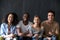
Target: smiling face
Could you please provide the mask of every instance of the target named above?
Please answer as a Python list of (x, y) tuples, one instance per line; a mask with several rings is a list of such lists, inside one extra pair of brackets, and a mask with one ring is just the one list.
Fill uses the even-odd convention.
[(54, 14), (51, 12), (49, 12), (48, 15), (48, 19), (49, 21), (53, 21), (54, 19)]
[(34, 22), (36, 24), (40, 24), (40, 18), (38, 17), (34, 17), (33, 23)]
[(28, 14), (24, 14), (23, 17), (23, 21), (28, 21)]
[(13, 15), (11, 14), (9, 14), (7, 19), (8, 23), (12, 23), (13, 21)]

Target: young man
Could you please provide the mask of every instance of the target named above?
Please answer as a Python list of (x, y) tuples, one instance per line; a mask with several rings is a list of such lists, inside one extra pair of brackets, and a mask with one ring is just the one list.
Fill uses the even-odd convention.
[(47, 17), (48, 19), (47, 20), (42, 22), (42, 26), (44, 26), (44, 31), (45, 29), (44, 35), (44, 39), (42, 40), (56, 40), (57, 35), (58, 37), (59, 31), (59, 26), (58, 22), (57, 22), (54, 20), (55, 16), (55, 12), (51, 10), (48, 11), (48, 16)]
[[(32, 23), (29, 21), (28, 22), (29, 17), (29, 13), (27, 12), (26, 11), (23, 15), (23, 20), (21, 20), (17, 26), (18, 37), (19, 36), (20, 36), (19, 40), (23, 40), (25, 37), (25, 40), (26, 40), (25, 36), (26, 38), (28, 34), (29, 33), (27, 29)], [(23, 37), (24, 37), (24, 38), (23, 39)]]

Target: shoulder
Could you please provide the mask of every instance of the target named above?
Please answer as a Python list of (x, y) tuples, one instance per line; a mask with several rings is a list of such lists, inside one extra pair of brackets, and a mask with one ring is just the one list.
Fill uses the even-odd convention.
[(46, 20), (41, 23), (46, 23), (48, 21)]
[(59, 23), (56, 21), (54, 21), (54, 24), (57, 26), (59, 26)]
[(31, 23), (32, 25), (32, 22), (28, 21), (30, 25)]
[(30, 25), (30, 27), (33, 23), (29, 21), (28, 20), (28, 25)]
[(59, 24), (57, 21), (54, 21), (54, 23)]
[(44, 26), (42, 26), (41, 25), (40, 30), (44, 30)]
[(19, 23), (22, 23), (24, 21), (20, 20)]
[(34, 25), (29, 25), (28, 29), (29, 28), (30, 30), (33, 26)]
[(47, 20), (46, 20), (42, 22), (41, 21), (41, 25), (45, 25), (47, 22)]
[(4, 28), (8, 25), (6, 23), (2, 23), (1, 26), (1, 28)]
[(1, 25), (8, 25), (6, 23), (2, 23)]
[(16, 27), (20, 27), (20, 26), (22, 22), (22, 21), (23, 20), (19, 21), (17, 25), (16, 26)]

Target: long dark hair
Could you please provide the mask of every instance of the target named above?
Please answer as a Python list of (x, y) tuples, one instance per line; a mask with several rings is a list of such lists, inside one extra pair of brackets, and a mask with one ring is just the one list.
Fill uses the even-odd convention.
[(6, 13), (5, 20), (4, 22), (8, 24), (8, 20), (7, 19), (10, 13), (11, 14), (13, 15), (13, 20), (12, 25), (16, 25), (18, 22), (19, 21), (18, 18), (17, 14), (13, 12), (9, 12), (7, 15)]

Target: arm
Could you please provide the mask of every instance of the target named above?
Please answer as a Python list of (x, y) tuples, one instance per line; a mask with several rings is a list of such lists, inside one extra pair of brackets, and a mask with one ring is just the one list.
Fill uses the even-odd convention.
[(14, 34), (10, 34), (8, 35), (4, 35), (3, 38), (9, 38), (14, 37)]
[(40, 34), (39, 37), (42, 37), (44, 32), (44, 27), (42, 25), (40, 32), (37, 34)]
[(6, 31), (5, 27), (6, 28), (5, 24), (3, 24), (5, 23), (1, 24), (1, 36), (4, 38), (13, 37), (13, 34), (7, 35)]
[(55, 30), (55, 35), (58, 36), (59, 34), (59, 24), (57, 22)]
[(56, 22), (54, 28), (56, 29), (51, 31), (50, 30), (49, 34), (52, 35), (58, 36), (59, 34), (59, 24), (57, 23)]
[(1, 24), (1, 35), (3, 38), (6, 34), (4, 30), (4, 24)]
[(21, 32), (21, 28), (17, 28), (17, 32), (18, 36), (23, 36), (23, 33)]
[(32, 37), (33, 36), (32, 32), (31, 25), (30, 25), (27, 30), (28, 30), (28, 34), (25, 36)]

